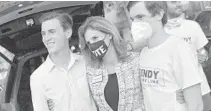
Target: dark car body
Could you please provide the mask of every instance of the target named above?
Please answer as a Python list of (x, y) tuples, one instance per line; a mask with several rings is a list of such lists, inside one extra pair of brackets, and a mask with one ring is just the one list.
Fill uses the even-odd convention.
[(3, 67), (0, 66), (0, 111), (33, 111), (30, 88), (30, 76), (37, 67), (44, 62), (47, 55), (48, 54), (42, 42), (42, 39), (40, 31), (40, 26), (39, 17), (44, 13), (55, 10), (61, 10), (70, 14), (73, 18), (74, 23), (73, 28), (73, 34), (70, 40), (70, 47), (75, 46), (78, 50), (78, 40), (77, 29), (86, 18), (90, 16), (97, 15), (103, 16), (103, 7), (102, 2), (94, 1), (61, 1), (63, 2), (55, 1), (26, 1), (20, 3), (0, 12), (0, 46), (4, 47), (9, 54), (14, 54), (14, 57), (10, 57), (0, 48), (0, 64), (7, 64)]

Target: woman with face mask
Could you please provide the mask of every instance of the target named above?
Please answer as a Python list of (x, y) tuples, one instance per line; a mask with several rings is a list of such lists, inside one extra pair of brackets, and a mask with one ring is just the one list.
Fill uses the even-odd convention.
[(143, 100), (142, 93), (138, 63), (139, 54), (135, 53), (128, 53), (127, 50), (125, 41), (121, 37), (116, 27), (106, 19), (102, 17), (89, 17), (85, 22), (79, 29), (78, 33), (79, 35), (79, 39), (82, 53), (86, 59), (87, 69), (87, 76), (90, 89), (94, 100), (99, 111), (144, 111), (144, 106), (142, 100)]

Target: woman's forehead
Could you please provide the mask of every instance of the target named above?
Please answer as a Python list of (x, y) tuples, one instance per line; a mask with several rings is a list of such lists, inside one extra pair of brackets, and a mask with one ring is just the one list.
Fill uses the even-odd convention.
[(87, 41), (88, 41), (94, 37), (100, 37), (104, 35), (104, 33), (98, 30), (90, 28), (87, 28), (87, 29), (84, 35), (86, 40)]
[(103, 35), (105, 34), (101, 31), (96, 29), (88, 28), (85, 33), (85, 36), (90, 36), (99, 35)]

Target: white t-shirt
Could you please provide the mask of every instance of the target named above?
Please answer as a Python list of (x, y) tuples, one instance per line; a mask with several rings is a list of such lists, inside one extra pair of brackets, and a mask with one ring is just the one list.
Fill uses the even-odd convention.
[[(196, 58), (197, 58), (197, 50), (198, 50), (204, 47), (208, 42), (208, 41), (200, 26), (197, 22), (190, 20), (186, 20), (181, 18), (177, 18), (175, 19), (169, 20), (165, 27), (166, 32), (170, 34), (170, 35), (174, 35), (182, 39), (189, 44), (190, 48), (192, 49), (192, 51)], [(201, 83), (202, 95), (204, 95), (210, 92), (210, 88), (208, 83), (207, 80), (206, 76), (200, 63), (199, 65), (200, 75), (203, 81), (202, 85)]]
[(198, 69), (197, 60), (192, 58), (194, 58), (192, 53), (190, 49), (186, 43), (179, 39), (173, 36), (170, 36), (165, 42), (160, 45), (156, 47), (152, 48), (145, 47), (142, 51), (140, 55), (140, 68), (141, 80), (143, 89), (145, 108), (146, 106), (146, 111), (187, 111), (185, 103), (181, 104), (177, 102), (176, 97), (176, 91), (180, 89), (184, 89), (197, 84), (201, 83), (202, 81), (198, 74)]

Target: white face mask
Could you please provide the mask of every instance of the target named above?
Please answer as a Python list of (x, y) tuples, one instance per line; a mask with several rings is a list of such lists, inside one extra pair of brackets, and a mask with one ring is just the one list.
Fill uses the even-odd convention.
[(144, 41), (149, 39), (150, 37), (151, 39), (152, 33), (152, 28), (149, 23), (145, 22), (139, 22), (141, 21), (137, 22), (132, 22), (131, 31), (134, 41), (135, 42), (142, 40)]

